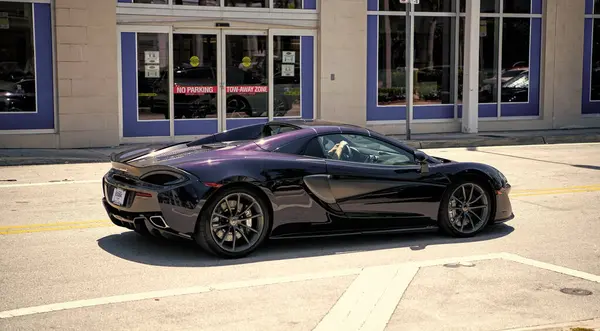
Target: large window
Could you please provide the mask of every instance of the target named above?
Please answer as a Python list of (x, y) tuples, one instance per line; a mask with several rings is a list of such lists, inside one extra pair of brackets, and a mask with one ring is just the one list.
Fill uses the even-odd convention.
[(163, 120), (169, 118), (169, 107), (170, 103), (169, 98), (169, 53), (168, 34), (162, 33), (137, 33), (137, 52), (138, 74), (137, 78), (138, 90), (138, 120)]
[[(529, 103), (530, 77), (531, 21), (534, 14), (531, 14), (531, 0), (482, 0), (481, 7), (480, 29), (479, 86), (479, 103), (519, 103)], [(461, 17), (460, 54), (464, 54), (464, 17)], [(461, 12), (464, 12), (464, 0), (461, 0)], [(460, 94), (458, 100), (463, 100)], [(458, 78), (462, 84), (462, 77)], [(531, 17), (523, 17), (524, 14)]]
[(33, 34), (33, 12), (31, 3), (24, 3), (4, 2), (0, 1), (0, 113), (10, 112), (15, 113), (33, 113), (37, 111), (36, 98), (35, 64)]
[[(464, 45), (466, 0), (420, 0), (418, 4), (406, 4), (391, 0), (370, 0), (368, 22), (367, 121), (390, 120), (405, 120), (407, 113), (412, 115), (412, 119), (449, 119), (461, 117), (465, 50)], [(541, 0), (481, 0), (479, 28), (479, 117), (522, 116), (534, 116), (539, 114), (539, 87), (541, 40)], [(407, 108), (410, 99), (414, 108)]]
[[(456, 71), (455, 54), (454, 50), (456, 25), (458, 14), (455, 1), (422, 0), (415, 7), (413, 33), (414, 40), (413, 59), (413, 100), (415, 105), (453, 104), (455, 100), (454, 90)], [(409, 17), (406, 11), (406, 5), (392, 0), (379, 0), (379, 9), (383, 12), (379, 15), (378, 96), (378, 104), (383, 106), (388, 105), (405, 105), (407, 96), (407, 69), (406, 47), (407, 37), (406, 33), (410, 28)]]

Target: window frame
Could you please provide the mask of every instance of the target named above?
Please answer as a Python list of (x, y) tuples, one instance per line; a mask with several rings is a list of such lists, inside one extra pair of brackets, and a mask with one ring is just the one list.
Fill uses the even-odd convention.
[(598, 37), (594, 32), (595, 21), (600, 24), (600, 13), (594, 13), (600, 6), (595, 0), (586, 0), (585, 16), (584, 21), (584, 32), (583, 77), (582, 100), (582, 104), (581, 117), (596, 117), (600, 116), (600, 99), (596, 100), (592, 99), (593, 66), (594, 62), (594, 37)]
[[(541, 118), (541, 70), (542, 58), (540, 53), (538, 58), (534, 58), (536, 65), (532, 64), (532, 56), (538, 54), (534, 47), (541, 43), (542, 34), (538, 35), (538, 25), (543, 24), (543, 10), (540, 0), (530, 0), (529, 13), (504, 13), (504, 0), (499, 0), (499, 13), (480, 13), (480, 18), (497, 18), (500, 29), (498, 36), (499, 46), (495, 55), (498, 60), (497, 76), (498, 82), (497, 86), (499, 101), (491, 103), (479, 103), (479, 113), (483, 112), (482, 105), (495, 108), (494, 116), (479, 116), (479, 121), (510, 120), (537, 119)], [(414, 68), (414, 17), (450, 17), (456, 20), (456, 27), (453, 38), (454, 56), (453, 66), (457, 67), (462, 62), (459, 58), (460, 52), (460, 26), (466, 17), (466, 13), (461, 11), (460, 0), (447, 0), (456, 1), (455, 12), (435, 12), (417, 11), (414, 4), (407, 4), (406, 11), (384, 11), (379, 6), (379, 0), (368, 0), (367, 22), (368, 28), (368, 49), (373, 48), (373, 54), (369, 51), (367, 55), (367, 123), (373, 124), (405, 123), (409, 126), (411, 121), (422, 122), (452, 122), (461, 121), (460, 111), (462, 107), (462, 100), (459, 101), (459, 72), (452, 79), (454, 86), (453, 97), (454, 103), (429, 105), (415, 105), (412, 100), (412, 93), (407, 94), (406, 103), (397, 105), (379, 105), (378, 90), (380, 57), (379, 42), (380, 20), (385, 17), (396, 16), (406, 17), (407, 24), (406, 31), (407, 56), (406, 63), (407, 72), (405, 86), (407, 91), (414, 91), (414, 82), (413, 71), (408, 69)], [(500, 72), (502, 68), (502, 32), (505, 18), (522, 18), (529, 20), (529, 42), (528, 53), (529, 69), (530, 85), (527, 96), (527, 102), (502, 102), (500, 98), (502, 89)], [(537, 115), (529, 115), (531, 109), (523, 110), (524, 114), (518, 114), (512, 115), (514, 108), (503, 109), (503, 104), (510, 107), (511, 105), (537, 107)], [(415, 116), (415, 110), (420, 107), (424, 107), (432, 112), (431, 116), (423, 114)], [(434, 107), (444, 108), (453, 107), (454, 115), (446, 114), (441, 110)], [(534, 66), (536, 71), (533, 73)]]
[[(53, 0), (0, 0), (0, 2), (27, 4), (31, 6), (32, 16), (31, 33), (33, 53), (35, 89), (35, 112), (0, 112), (0, 121), (7, 123), (28, 121), (20, 116), (40, 118), (41, 124), (34, 124), (34, 126), (42, 126), (45, 128), (22, 128), (14, 129), (9, 125), (5, 128), (0, 128), (0, 135), (7, 134), (41, 134), (58, 133), (58, 112), (57, 75), (55, 10), (53, 4)], [(44, 80), (43, 84), (47, 84), (49, 79), (50, 85), (47, 97), (51, 97), (53, 101), (46, 105), (41, 112), (39, 107), (40, 81), (40, 65), (38, 57), (43, 56), (45, 58), (50, 57), (51, 65), (49, 72), (44, 73), (50, 77), (41, 76)], [(36, 5), (49, 5), (48, 11), (49, 15), (47, 18), (50, 26), (41, 26), (43, 21), (36, 19), (36, 15), (40, 15), (40, 13), (35, 13), (42, 8), (36, 8)], [(49, 49), (45, 49), (45, 54), (40, 55), (40, 48), (38, 43), (49, 39), (40, 37), (37, 41), (38, 33), (42, 31), (47, 31), (49, 38), (50, 45)], [(51, 125), (46, 126), (45, 122), (50, 123), (50, 117), (52, 121)], [(12, 119), (15, 115), (19, 119)]]

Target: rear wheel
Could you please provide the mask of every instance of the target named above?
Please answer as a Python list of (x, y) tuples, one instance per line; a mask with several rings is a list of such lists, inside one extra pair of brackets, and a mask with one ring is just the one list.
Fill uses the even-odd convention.
[(489, 222), (492, 210), (492, 204), (491, 195), (487, 186), (477, 180), (467, 179), (459, 182), (450, 186), (442, 201), (440, 208), (439, 222), (443, 231), (450, 235), (457, 237), (471, 237), (482, 231)]
[(252, 190), (244, 187), (230, 187), (217, 192), (214, 198), (204, 208), (197, 225), (195, 241), (208, 252), (218, 256), (229, 258), (238, 258), (243, 257), (251, 253), (264, 241), (270, 226), (270, 214), (265, 201)]

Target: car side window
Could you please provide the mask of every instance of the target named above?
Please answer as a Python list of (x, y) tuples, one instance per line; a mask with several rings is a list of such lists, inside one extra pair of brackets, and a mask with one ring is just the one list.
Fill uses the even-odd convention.
[(322, 148), (319, 141), (319, 138), (312, 138), (305, 147), (303, 154), (303, 155), (312, 157), (321, 158), (325, 158)]
[(321, 152), (326, 158), (331, 159), (350, 162), (365, 163), (395, 166), (410, 165), (414, 165), (415, 161), (414, 156), (410, 152), (375, 138), (356, 134), (332, 134), (323, 136), (317, 138)]

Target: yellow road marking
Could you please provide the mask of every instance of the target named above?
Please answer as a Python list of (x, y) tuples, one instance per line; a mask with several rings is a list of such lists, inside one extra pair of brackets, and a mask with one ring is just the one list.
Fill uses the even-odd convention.
[[(8, 226), (0, 226), (0, 235), (7, 235), (28, 233), (45, 232), (79, 229), (85, 229), (106, 227), (115, 226), (110, 220), (90, 220), (88, 221), (60, 222), (39, 224), (16, 225)], [(532, 196), (553, 195), (574, 193), (591, 192), (595, 192), (600, 191), (600, 185), (589, 185), (587, 186), (576, 186), (560, 188), (535, 189), (523, 190), (517, 190), (513, 189), (511, 192), (510, 197), (525, 197)]]
[(590, 185), (588, 186), (576, 186), (561, 188), (536, 189), (530, 190), (512, 190), (510, 196), (513, 197), (536, 196), (547, 195), (563, 194), (600, 191), (600, 185)]

